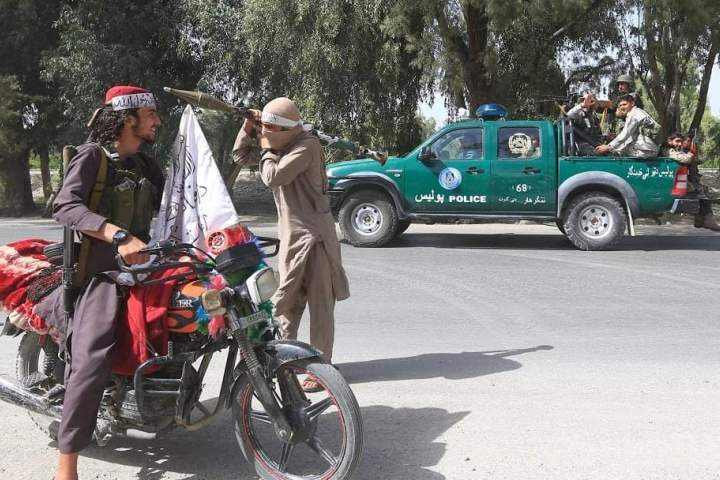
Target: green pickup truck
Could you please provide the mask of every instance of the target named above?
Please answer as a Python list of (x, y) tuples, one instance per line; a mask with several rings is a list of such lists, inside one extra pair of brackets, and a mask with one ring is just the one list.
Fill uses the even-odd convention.
[(405, 231), (411, 223), (438, 223), (469, 219), (481, 222), (520, 220), (553, 221), (577, 249), (596, 250), (611, 248), (628, 231), (632, 236), (634, 219), (666, 213), (696, 213), (699, 201), (687, 193), (687, 167), (665, 157), (646, 159), (606, 156), (580, 156), (572, 125), (568, 120), (506, 120), (501, 106), (485, 106), (480, 116), (448, 124), (405, 156), (389, 158), (384, 165), (374, 160), (354, 160), (329, 164), (327, 169), (332, 207), (345, 239), (355, 246), (372, 247), (382, 246)]

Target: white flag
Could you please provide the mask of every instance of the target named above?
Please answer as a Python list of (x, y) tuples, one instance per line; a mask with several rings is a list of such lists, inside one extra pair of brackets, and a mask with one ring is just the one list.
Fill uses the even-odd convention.
[(174, 240), (180, 242), (193, 244), (202, 248), (207, 247), (206, 240), (208, 233), (239, 222), (235, 209), (213, 157), (211, 150), (192, 108), (189, 104), (183, 113), (178, 134), (173, 147), (173, 161), (166, 180), (160, 209), (153, 230), (153, 240)]

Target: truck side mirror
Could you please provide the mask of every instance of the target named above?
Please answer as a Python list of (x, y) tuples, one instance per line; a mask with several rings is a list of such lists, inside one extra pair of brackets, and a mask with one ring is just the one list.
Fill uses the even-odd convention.
[(425, 163), (428, 163), (436, 159), (436, 156), (432, 151), (430, 146), (426, 146), (421, 149), (420, 155), (419, 153), (418, 158), (421, 162)]

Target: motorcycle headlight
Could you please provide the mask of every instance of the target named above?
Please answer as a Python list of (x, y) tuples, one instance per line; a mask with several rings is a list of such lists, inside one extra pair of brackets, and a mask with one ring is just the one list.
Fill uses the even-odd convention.
[(201, 294), (200, 298), (202, 306), (206, 313), (211, 316), (222, 315), (226, 312), (225, 303), (223, 296), (223, 292), (221, 290), (209, 289)]
[(248, 278), (246, 284), (251, 298), (254, 303), (259, 305), (269, 300), (278, 288), (278, 279), (275, 271), (271, 267), (267, 267), (256, 272)]

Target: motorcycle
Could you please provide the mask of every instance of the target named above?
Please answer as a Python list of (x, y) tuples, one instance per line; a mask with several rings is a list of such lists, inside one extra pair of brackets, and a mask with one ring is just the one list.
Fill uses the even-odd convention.
[[(272, 314), (270, 298), (278, 286), (275, 272), (262, 259), (277, 254), (279, 243), (276, 239), (257, 237), (254, 241), (230, 247), (215, 257), (191, 244), (164, 243), (145, 250), (156, 260), (140, 268), (127, 266), (118, 258), (121, 272), (132, 277), (138, 287), (169, 279), (158, 274), (171, 271), (176, 284), (172, 297), (174, 317), (190, 321), (170, 323), (166, 355), (155, 354), (141, 364), (131, 376), (113, 374), (111, 386), (107, 388), (100, 408), (94, 438), (104, 446), (113, 435), (126, 435), (130, 429), (159, 435), (178, 428), (193, 431), (201, 429), (222, 412), (231, 409), (235, 435), (243, 455), (262, 479), (317, 479), (340, 480), (349, 478), (359, 462), (362, 448), (362, 427), (359, 406), (349, 386), (337, 369), (323, 360), (319, 351), (306, 343), (280, 339), (279, 330)], [(17, 381), (0, 375), (0, 399), (26, 409), (37, 425), (52, 438), (56, 438), (62, 412), (64, 361), (58, 356), (59, 346), (48, 336), (29, 331), (23, 333), (17, 356)], [(224, 350), (227, 354), (218, 400), (213, 412), (199, 400), (212, 356)], [(196, 323), (197, 312), (224, 318), (225, 331), (217, 336), (211, 335)], [(299, 379), (308, 375), (324, 388), (319, 393), (305, 393)], [(221, 276), (221, 283), (211, 280)]]

